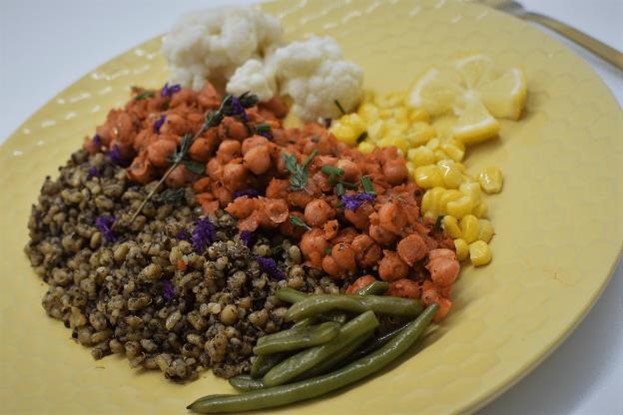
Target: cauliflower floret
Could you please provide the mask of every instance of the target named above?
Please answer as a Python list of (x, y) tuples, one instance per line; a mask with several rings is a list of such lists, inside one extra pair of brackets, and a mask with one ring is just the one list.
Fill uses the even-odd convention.
[(240, 95), (245, 92), (249, 91), (257, 95), (260, 101), (267, 101), (277, 94), (277, 85), (275, 77), (275, 66), (269, 63), (270, 58), (263, 62), (256, 59), (251, 59), (238, 68), (231, 77), (227, 85), (227, 92), (236, 95)]
[(342, 59), (341, 49), (335, 40), (329, 37), (312, 37), (304, 41), (291, 43), (287, 46), (277, 49), (274, 56), (274, 64), (281, 95), (289, 95), (293, 101), (292, 111), (304, 121), (315, 121), (321, 118), (337, 118), (342, 115), (334, 101), (338, 100), (345, 111), (352, 111), (360, 101), (362, 93), (363, 71), (355, 64)]
[(226, 8), (194, 11), (182, 16), (164, 38), (162, 47), (163, 53), (168, 62), (171, 75), (170, 82), (190, 86), (194, 89), (200, 89), (208, 78), (218, 87), (222, 88), (238, 67), (248, 60), (254, 58), (262, 58), (268, 50), (280, 44), (282, 39), (282, 26), (278, 19), (251, 8)]

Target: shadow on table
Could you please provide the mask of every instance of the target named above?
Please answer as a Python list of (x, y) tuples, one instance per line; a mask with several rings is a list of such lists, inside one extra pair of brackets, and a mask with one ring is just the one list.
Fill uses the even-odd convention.
[[(536, 369), (516, 385), (480, 411), (477, 415), (505, 415), (546, 414), (550, 415), (569, 414), (574, 411), (597, 380), (601, 372), (605, 371), (610, 363), (611, 357), (623, 350), (623, 335), (617, 332), (621, 328), (620, 320), (622, 315), (621, 298), (623, 291), (623, 261), (622, 261), (602, 296), (581, 324), (559, 348)], [(612, 408), (612, 413), (618, 409)]]

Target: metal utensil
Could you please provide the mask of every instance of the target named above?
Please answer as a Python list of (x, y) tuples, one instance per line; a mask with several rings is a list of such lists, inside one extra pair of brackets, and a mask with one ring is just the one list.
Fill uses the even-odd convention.
[(479, 2), (486, 5), (508, 13), (527, 21), (535, 22), (552, 30), (580, 45), (621, 70), (623, 70), (623, 53), (611, 47), (587, 34), (553, 18), (526, 10), (519, 2), (511, 0), (480, 0)]

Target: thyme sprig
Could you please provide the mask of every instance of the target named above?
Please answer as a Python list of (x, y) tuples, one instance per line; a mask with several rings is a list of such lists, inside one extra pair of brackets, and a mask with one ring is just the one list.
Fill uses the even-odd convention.
[(314, 149), (313, 151), (301, 165), (298, 164), (295, 156), (290, 154), (284, 154), (283, 157), (286, 169), (291, 173), (290, 180), (290, 189), (296, 191), (301, 190), (305, 190), (309, 177), (308, 170), (311, 163), (318, 154), (318, 150)]

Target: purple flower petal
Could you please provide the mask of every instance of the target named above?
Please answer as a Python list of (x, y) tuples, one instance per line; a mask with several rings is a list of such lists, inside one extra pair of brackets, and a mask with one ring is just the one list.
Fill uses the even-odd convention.
[(179, 92), (182, 88), (180, 84), (175, 84), (171, 86), (169, 86), (167, 82), (165, 84), (161, 90), (161, 96), (163, 97), (167, 97), (171, 96), (175, 93)]
[(187, 230), (183, 229), (182, 229), (178, 231), (176, 235), (176, 239), (179, 240), (189, 241), (191, 240), (191, 236)]
[(102, 142), (101, 137), (97, 134), (95, 134), (92, 139), (93, 144), (98, 147), (98, 148), (102, 146)]
[(255, 259), (259, 265), (261, 270), (266, 273), (275, 278), (280, 279), (285, 279), (285, 273), (279, 269), (275, 260), (269, 257), (259, 257)]
[(168, 302), (172, 301), (175, 296), (175, 294), (173, 286), (170, 280), (164, 280), (163, 283), (163, 298)]
[(375, 196), (371, 194), (363, 192), (364, 193), (360, 193), (349, 195), (344, 194), (339, 197), (345, 209), (356, 211), (363, 203), (368, 202), (372, 202), (375, 200)]
[(273, 138), (273, 136), (271, 132), (270, 131), (266, 131), (262, 130), (263, 131), (258, 131), (257, 133), (262, 136), (270, 140), (274, 139)]
[(253, 232), (249, 231), (241, 231), (239, 235), (240, 240), (242, 241), (245, 246), (249, 247), (253, 244), (254, 236)]
[(233, 199), (235, 199), (241, 197), (246, 196), (250, 198), (255, 198), (259, 197), (259, 193), (254, 189), (246, 189), (248, 190), (234, 191), (232, 195)]
[(127, 167), (128, 165), (127, 161), (123, 159), (121, 153), (120, 149), (118, 145), (113, 145), (109, 152), (107, 154), (110, 161), (114, 164), (121, 167)]
[(248, 123), (248, 117), (246, 111), (244, 107), (240, 101), (240, 99), (234, 96), (229, 96), (229, 106), (227, 112), (226, 110), (226, 115), (233, 116), (238, 116), (243, 121)]
[(105, 241), (110, 242), (115, 242), (117, 239), (116, 235), (112, 232), (112, 227), (115, 221), (115, 218), (111, 216), (98, 216), (95, 221), (95, 225), (104, 237)]
[(216, 241), (216, 230), (213, 224), (206, 218), (201, 218), (196, 224), (194, 229), (192, 233), (191, 239), (195, 252), (200, 254), (210, 245)]
[(87, 180), (89, 180), (94, 177), (99, 177), (99, 171), (97, 167), (93, 166), (88, 171), (87, 176)]
[(166, 114), (162, 114), (160, 118), (157, 120), (156, 121), (153, 126), (153, 132), (155, 133), (159, 133), (160, 131), (160, 129), (164, 123), (166, 119)]

